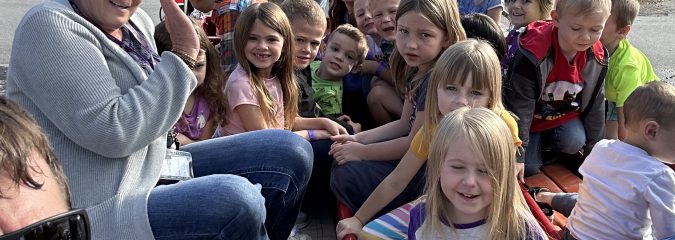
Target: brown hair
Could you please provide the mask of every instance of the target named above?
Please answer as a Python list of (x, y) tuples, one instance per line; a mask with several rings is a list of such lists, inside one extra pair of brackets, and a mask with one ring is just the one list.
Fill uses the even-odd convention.
[[(261, 112), (266, 123), (276, 123), (284, 126), (285, 129), (291, 129), (298, 114), (298, 109), (297, 102), (299, 89), (295, 78), (293, 56), (294, 52), (293, 36), (289, 20), (279, 6), (273, 3), (267, 2), (263, 3), (254, 4), (246, 8), (238, 18), (235, 24), (234, 39), (233, 45), (237, 61), (244, 70), (249, 78), (251, 85), (259, 100)], [(284, 108), (284, 117), (285, 123), (277, 123), (274, 112), (274, 102), (264, 83), (264, 79), (260, 77), (255, 73), (256, 67), (249, 62), (245, 55), (245, 46), (252, 28), (251, 25), (257, 20), (268, 27), (279, 33), (283, 39), (283, 44), (281, 57), (274, 65), (272, 69), (272, 74), (278, 78), (282, 87)]]
[(562, 17), (564, 13), (570, 12), (573, 16), (586, 15), (596, 13), (604, 13), (609, 14), (611, 10), (611, 6), (612, 4), (611, 0), (556, 0), (555, 5), (555, 9), (558, 15)]
[[(196, 31), (199, 38), (200, 46), (201, 50), (205, 52), (206, 62), (206, 72), (204, 82), (194, 90), (197, 93), (203, 97), (207, 102), (210, 114), (210, 118), (213, 119), (215, 124), (219, 124), (223, 122), (226, 114), (228, 104), (224, 93), (225, 81), (225, 75), (220, 65), (220, 57), (218, 52), (209, 40), (205, 32), (195, 21), (191, 21)], [(158, 51), (160, 54), (165, 51), (170, 51), (173, 45), (164, 21), (161, 21), (155, 28), (154, 38), (157, 45)]]
[[(31, 153), (35, 153), (44, 158), (52, 173), (68, 206), (70, 207), (70, 195), (67, 183), (67, 179), (58, 160), (55, 156), (46, 136), (41, 129), (28, 113), (23, 110), (15, 103), (7, 99), (3, 96), (0, 96), (0, 173), (7, 174), (12, 181), (16, 186), (22, 184), (33, 189), (39, 190), (44, 186), (31, 176), (31, 172), (35, 172), (39, 174), (44, 174), (41, 169), (36, 169), (29, 164), (29, 160)], [(0, 198), (4, 198), (2, 191), (0, 188)]]
[(317, 25), (324, 29), (326, 28), (327, 24), (326, 17), (320, 5), (316, 1), (312, 0), (285, 0), (280, 6), (286, 15), (290, 22), (297, 20), (305, 20), (308, 24), (313, 25)]
[(342, 34), (357, 42), (357, 64), (362, 63), (365, 59), (367, 55), (368, 51), (368, 47), (366, 39), (364, 34), (358, 29), (350, 24), (344, 24), (337, 27), (331, 34), (327, 42), (330, 43), (335, 34)]
[(625, 113), (625, 123), (627, 127), (636, 126), (640, 121), (647, 120), (651, 120), (655, 121), (660, 125), (666, 128), (670, 129), (675, 126), (675, 122), (671, 121), (675, 118), (675, 87), (672, 85), (664, 81), (652, 81), (641, 86), (635, 89), (627, 99), (624, 104), (623, 109)]
[(632, 25), (639, 12), (640, 6), (639, 2), (636, 0), (612, 0), (612, 4), (611, 15), (615, 18), (617, 28), (623, 28), (629, 25)]
[[(460, 22), (460, 17), (456, 0), (401, 0), (396, 16), (396, 20), (400, 19), (406, 13), (413, 11), (419, 12), (437, 27), (441, 29), (451, 44), (466, 39), (466, 34)], [(430, 66), (425, 73), (416, 73), (417, 69), (409, 67), (398, 50), (395, 47), (390, 58), (391, 71), (396, 84), (396, 88), (402, 95), (415, 91), (423, 78), (424, 78), (433, 66)], [(439, 53), (437, 57), (440, 56), (444, 48)], [(410, 85), (408, 83), (411, 78)], [(413, 79), (413, 73), (415, 76)]]

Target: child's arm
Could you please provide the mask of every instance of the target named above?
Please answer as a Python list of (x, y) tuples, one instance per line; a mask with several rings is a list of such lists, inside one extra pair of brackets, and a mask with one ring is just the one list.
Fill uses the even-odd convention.
[(332, 135), (347, 134), (346, 129), (337, 123), (330, 120), (326, 118), (312, 118), (296, 117), (294, 123), (293, 127), (293, 131), (304, 130), (310, 130), (315, 129), (328, 131)]
[(268, 128), (267, 124), (264, 120), (260, 107), (258, 106), (246, 104), (243, 104), (238, 106), (234, 109), (237, 113), (241, 120), (244, 126), (245, 132), (252, 131), (266, 129)]
[(653, 234), (656, 239), (662, 239), (675, 236), (675, 209), (675, 194), (673, 190), (675, 187), (675, 175), (672, 170), (665, 173), (651, 180), (653, 180), (648, 186), (643, 195), (649, 206), (649, 212), (652, 223)]
[[(334, 147), (338, 150), (341, 146), (345, 151), (334, 154), (334, 156), (338, 164), (343, 164), (352, 160), (392, 160), (401, 159), (404, 155), (409, 147), (412, 140), (415, 135), (421, 127), (423, 122), (422, 120), (414, 122), (413, 128), (408, 135), (387, 141), (374, 143), (366, 145), (362, 145), (358, 143), (347, 143), (340, 146)], [(423, 112), (418, 112), (418, 114), (423, 114)], [(345, 153), (345, 157), (341, 155)]]
[(623, 107), (618, 107), (616, 108), (617, 114), (618, 131), (618, 135), (617, 135), (619, 140), (624, 140), (626, 136), (625, 116), (624, 112), (623, 111)]
[(337, 229), (341, 230), (337, 235), (344, 235), (357, 232), (380, 210), (388, 204), (403, 191), (425, 162), (424, 160), (420, 160), (412, 151), (408, 150), (402, 160), (397, 166), (377, 187), (371, 194), (363, 205), (359, 209), (353, 217), (339, 221)]
[(362, 73), (371, 74), (392, 84), (393, 84), (390, 68), (384, 62), (380, 62), (372, 60), (364, 60), (360, 68), (361, 68), (360, 72)]
[[(531, 123), (532, 121), (536, 103), (540, 96), (536, 67), (534, 64), (521, 53), (517, 51), (512, 60), (512, 65), (508, 70), (506, 80), (503, 87), (504, 93), (504, 106), (518, 117), (517, 125), (518, 129), (518, 135), (522, 142), (523, 156), (529, 144), (529, 136)], [(524, 158), (518, 158), (518, 162), (524, 162)]]
[(400, 119), (386, 124), (377, 128), (362, 132), (355, 135), (344, 135), (332, 137), (331, 139), (337, 142), (354, 141), (363, 144), (367, 144), (374, 143), (397, 138), (404, 136), (409, 133), (410, 130), (408, 124), (408, 120), (411, 116), (412, 104), (408, 99), (406, 99), (403, 106), (403, 111), (402, 115)]
[[(370, 131), (372, 135), (366, 135), (366, 137), (380, 137), (374, 134), (379, 134), (384, 135), (391, 134), (391, 132), (386, 132), (385, 126), (391, 126), (392, 131), (399, 131), (399, 137), (388, 141), (371, 143), (366, 146), (360, 142), (347, 142), (340, 144), (334, 144), (329, 153), (333, 155), (338, 164), (343, 164), (349, 161), (358, 160), (393, 160), (402, 158), (409, 146), (412, 139), (424, 122), (422, 118), (424, 114), (423, 110), (415, 113), (419, 117), (412, 127), (408, 133), (408, 122), (412, 108), (408, 107), (404, 103), (404, 113), (401, 119)], [(361, 140), (358, 133), (355, 140)], [(411, 104), (407, 99), (406, 104)], [(407, 136), (401, 136), (407, 134)]]
[(207, 140), (212, 138), (214, 134), (216, 128), (216, 124), (214, 122), (212, 118), (211, 120), (207, 121), (206, 125), (202, 129), (202, 133), (197, 140), (193, 140), (184, 135), (180, 133), (176, 133), (176, 138), (180, 145), (180, 146), (184, 146), (188, 144), (204, 140)]

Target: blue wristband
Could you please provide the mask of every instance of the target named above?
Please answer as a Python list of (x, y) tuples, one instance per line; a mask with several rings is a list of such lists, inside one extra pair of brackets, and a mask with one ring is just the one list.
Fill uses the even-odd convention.
[(375, 72), (375, 75), (379, 77), (381, 76), (381, 72), (387, 67), (385, 62), (380, 62), (379, 66), (378, 67)]
[(309, 141), (311, 141), (315, 140), (314, 130), (307, 130), (308, 134)]

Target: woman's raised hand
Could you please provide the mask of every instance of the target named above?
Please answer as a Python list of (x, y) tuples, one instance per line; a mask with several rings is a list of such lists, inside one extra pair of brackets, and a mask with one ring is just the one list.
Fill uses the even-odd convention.
[(193, 59), (197, 59), (198, 53), (200, 48), (198, 36), (188, 16), (182, 12), (174, 0), (160, 0), (161, 6), (165, 14), (165, 23), (171, 38), (173, 46), (172, 45), (173, 50), (179, 51), (189, 55)]

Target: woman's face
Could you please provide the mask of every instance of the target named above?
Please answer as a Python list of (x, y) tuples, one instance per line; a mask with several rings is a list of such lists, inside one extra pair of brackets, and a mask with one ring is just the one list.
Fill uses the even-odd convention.
[(82, 14), (105, 32), (121, 38), (121, 27), (128, 23), (129, 19), (136, 11), (143, 0), (75, 0), (77, 7), (81, 10)]

